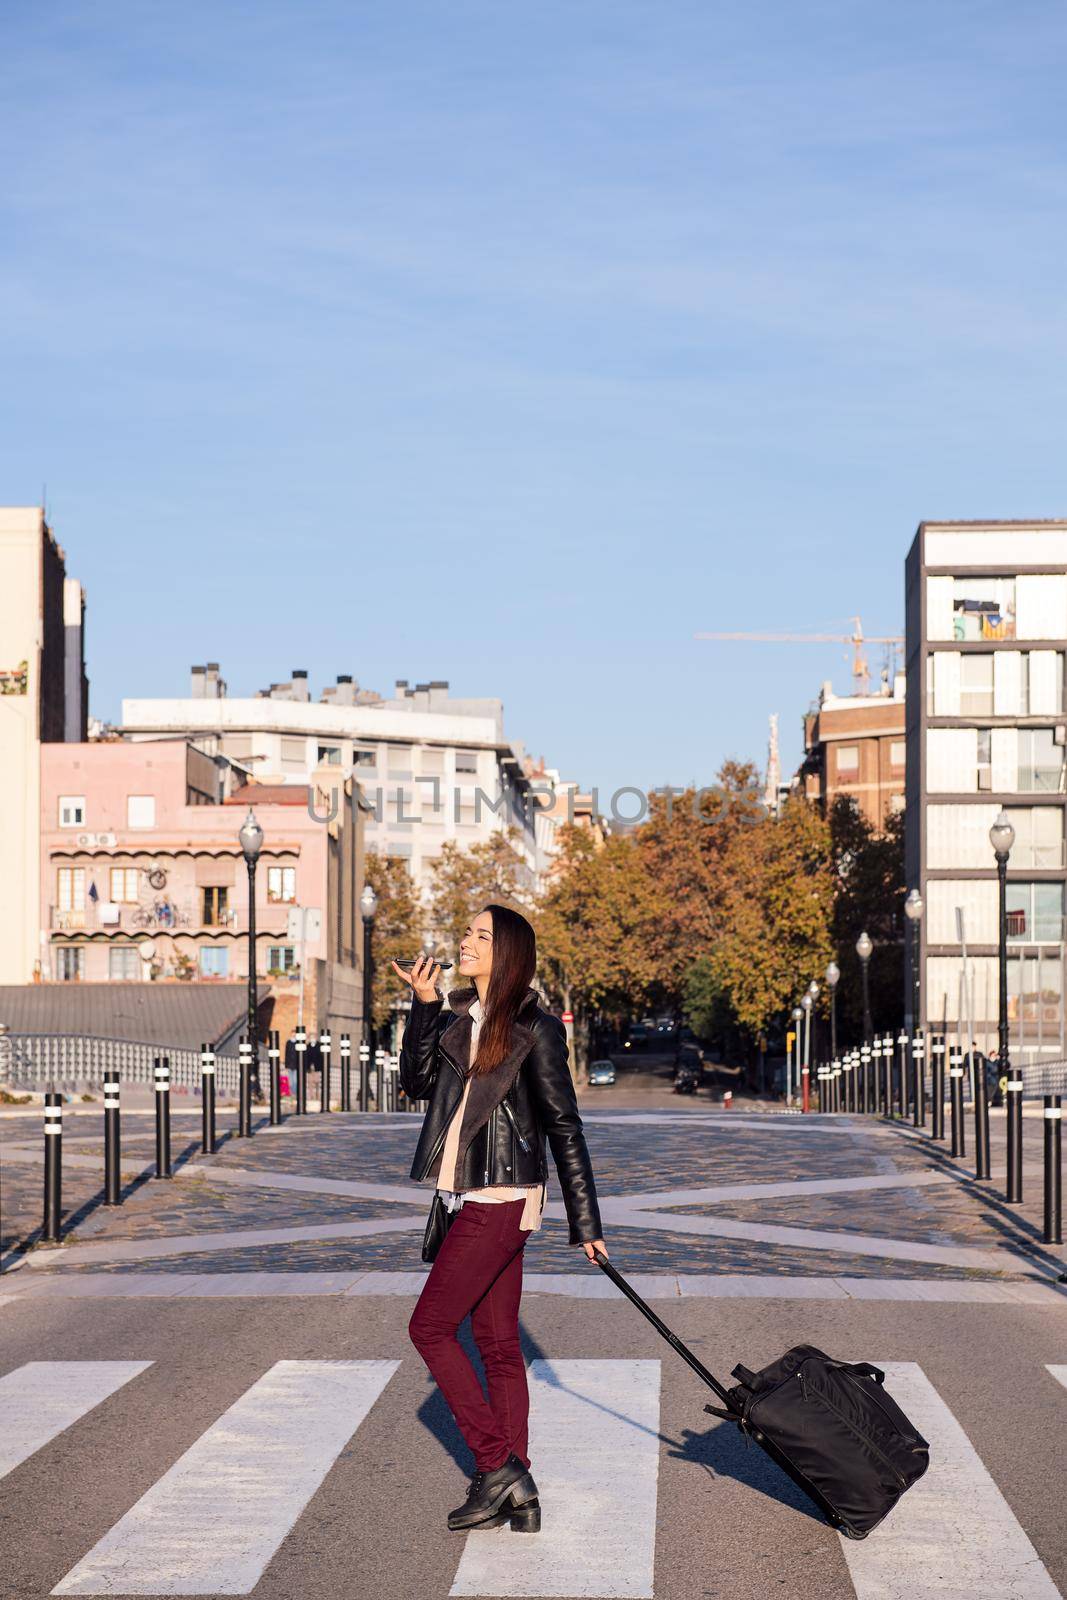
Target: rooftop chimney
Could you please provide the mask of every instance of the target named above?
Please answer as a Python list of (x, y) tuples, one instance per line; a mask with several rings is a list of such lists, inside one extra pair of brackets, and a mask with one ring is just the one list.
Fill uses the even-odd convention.
[(292, 696), (294, 700), (307, 702), (309, 698), (309, 694), (307, 682), (308, 674), (306, 669), (293, 669), (291, 676)]

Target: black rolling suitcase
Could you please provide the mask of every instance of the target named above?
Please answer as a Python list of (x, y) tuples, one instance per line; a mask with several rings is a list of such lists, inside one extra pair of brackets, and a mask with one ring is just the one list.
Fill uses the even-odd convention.
[(799, 1345), (756, 1373), (738, 1364), (731, 1375), (739, 1381), (729, 1389), (722, 1385), (663, 1322), (599, 1250), (596, 1263), (720, 1399), (723, 1407), (705, 1405), (704, 1410), (737, 1424), (813, 1500), (834, 1527), (849, 1538), (865, 1539), (929, 1465), (928, 1445), (883, 1387), (884, 1373), (869, 1364), (838, 1362), (811, 1345)]

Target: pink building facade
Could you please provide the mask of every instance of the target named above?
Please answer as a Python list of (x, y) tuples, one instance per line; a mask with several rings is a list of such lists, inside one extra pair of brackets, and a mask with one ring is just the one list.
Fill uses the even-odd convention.
[[(256, 874), (256, 970), (281, 996), (290, 992), (302, 966), (315, 987), (344, 996), (341, 1006), (311, 1007), (310, 1022), (318, 1010), (350, 1024), (358, 1007), (360, 944), (358, 898), (363, 886), (362, 814), (358, 790), (350, 779), (330, 796), (318, 796), (314, 809), (326, 822), (309, 815), (307, 787), (233, 787), (232, 768), (183, 740), (104, 742), (42, 746), (41, 911), (40, 981), (97, 983), (142, 981), (219, 982), (248, 979), (248, 873), (237, 835), (250, 803), (265, 834)], [(319, 912), (318, 930), (302, 952), (289, 923), (296, 907)]]

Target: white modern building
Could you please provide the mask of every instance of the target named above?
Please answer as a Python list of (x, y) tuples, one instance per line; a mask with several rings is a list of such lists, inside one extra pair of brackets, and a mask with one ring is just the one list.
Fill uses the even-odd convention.
[(909, 887), (919, 886), (925, 905), (922, 923), (922, 1020), (931, 1028), (965, 1032), (968, 1018), (983, 1049), (995, 1051), (998, 1019), (998, 884), (989, 828), (1002, 808), (1016, 829), (1007, 886), (1009, 1023), (1012, 1057), (1064, 1057), (1065, 752), (1067, 745), (1064, 688), (1067, 645), (1067, 524), (1063, 522), (922, 523), (906, 562), (907, 691), (906, 868)]
[(216, 663), (193, 668), (190, 696), (172, 699), (125, 699), (122, 734), (136, 740), (172, 735), (193, 738), (201, 749), (232, 760), (264, 784), (315, 784), (328, 791), (330, 775), (354, 775), (371, 807), (366, 817), (366, 848), (408, 860), (415, 883), (425, 885), (427, 863), (439, 856), (446, 839), (468, 847), (511, 825), (533, 888), (539, 884), (551, 858), (554, 830), (543, 817), (555, 794), (554, 773), (527, 775), (523, 744), (505, 738), (500, 700), (452, 698), (446, 681), (411, 685), (399, 679), (392, 699), (361, 688), (347, 675), (312, 700), (305, 671), (294, 671), (290, 679), (250, 697), (229, 696)]

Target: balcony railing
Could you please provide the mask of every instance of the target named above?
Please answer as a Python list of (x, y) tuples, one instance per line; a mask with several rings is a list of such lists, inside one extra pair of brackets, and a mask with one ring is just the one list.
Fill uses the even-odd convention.
[[(54, 933), (119, 933), (133, 936), (159, 932), (248, 934), (248, 910), (233, 908), (204, 920), (203, 908), (194, 902), (174, 902), (161, 897), (152, 902), (135, 904), (92, 901), (77, 910), (51, 906), (49, 924)], [(257, 934), (284, 936), (287, 930), (290, 906), (285, 903), (265, 903), (256, 906)]]

